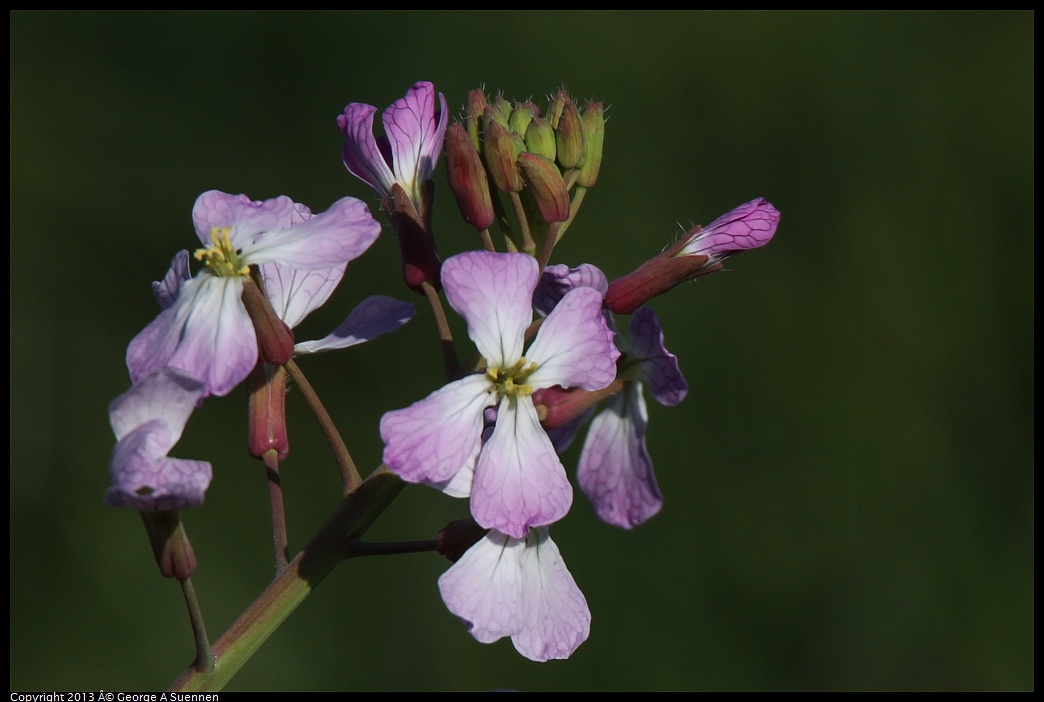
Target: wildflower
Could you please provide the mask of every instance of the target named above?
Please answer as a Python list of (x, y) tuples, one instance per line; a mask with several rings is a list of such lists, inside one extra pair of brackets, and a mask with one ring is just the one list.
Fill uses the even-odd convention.
[[(449, 304), (466, 319), (469, 334), (485, 362), (485, 371), (456, 380), (407, 408), (386, 413), (380, 423), (386, 465), (407, 481), (428, 483), (454, 496), (471, 496), (471, 514), (480, 525), (520, 539), (533, 527), (549, 524), (564, 516), (572, 502), (572, 491), (559, 458), (540, 424), (531, 395), (535, 389), (557, 386), (598, 390), (614, 381), (617, 351), (601, 311), (602, 295), (587, 287), (568, 292), (544, 321), (526, 356), (522, 355), (525, 331), (532, 319), (532, 300), (538, 277), (537, 261), (525, 254), (500, 254), (477, 251), (460, 254), (446, 261), (442, 275)], [(483, 445), (484, 413), (496, 406), (495, 428)]]
[(134, 383), (167, 364), (182, 369), (204, 381), (204, 395), (226, 395), (253, 369), (258, 359), (258, 335), (243, 300), (245, 292), (257, 294), (249, 274), (252, 265), (279, 264), (279, 268), (268, 267), (269, 285), (287, 291), (315, 285), (315, 295), (292, 297), (281, 312), (293, 323), (316, 306), (314, 300), (327, 298), (347, 263), (362, 254), (378, 236), (380, 228), (363, 202), (349, 197), (337, 201), (325, 212), (314, 216), (309, 209), (284, 196), (264, 201), (251, 201), (247, 196), (208, 191), (198, 197), (192, 213), (196, 231), (207, 248), (196, 251), (196, 257), (206, 265), (195, 277), (188, 279), (187, 254), (177, 255), (166, 277), (153, 289), (164, 311), (130, 342), (126, 362)]
[(733, 209), (704, 228), (697, 225), (675, 244), (628, 275), (611, 282), (605, 298), (607, 308), (617, 314), (631, 314), (653, 297), (668, 291), (682, 282), (723, 269), (722, 262), (734, 254), (765, 245), (774, 237), (781, 214), (763, 198), (758, 198)]
[(438, 581), (440, 592), (449, 610), (465, 622), (473, 636), (482, 643), (489, 643), (509, 635), (515, 647), (523, 656), (535, 661), (568, 658), (589, 636), (591, 616), (586, 600), (563, 562), (559, 549), (551, 539), (547, 527), (532, 530), (522, 538), (515, 538), (493, 530), (469, 549)]
[(106, 491), (105, 500), (110, 506), (131, 508), (141, 511), (174, 511), (201, 505), (212, 477), (212, 465), (204, 461), (170, 458), (166, 456), (180, 438), (187, 421), (205, 389), (202, 381), (176, 368), (164, 367), (142, 379), (110, 404), (110, 422), (117, 439), (110, 463), (112, 486)]

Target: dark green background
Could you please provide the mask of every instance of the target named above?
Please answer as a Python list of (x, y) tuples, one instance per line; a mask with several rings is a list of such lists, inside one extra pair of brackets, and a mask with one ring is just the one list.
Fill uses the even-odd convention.
[[(472, 87), (538, 101), (559, 85), (610, 105), (602, 176), (555, 259), (598, 264), (612, 277), (626, 273), (693, 223), (705, 223), (738, 204), (763, 195), (783, 213), (772, 245), (730, 261), (730, 271), (682, 287), (653, 302), (692, 389), (678, 408), (650, 407), (649, 446), (666, 500), (660, 516), (630, 533), (600, 524), (581, 495), (553, 534), (594, 612), (591, 636), (569, 662), (530, 663), (507, 642), (478, 645), (441, 603), (435, 581), (448, 564), (432, 554), (355, 561), (336, 570), (233, 680), (230, 689), (1033, 689), (1033, 668), (1033, 22), (1033, 13), (528, 13), (11, 13), (11, 688), (21, 690), (155, 690), (169, 685), (193, 656), (179, 588), (157, 576), (138, 515), (102, 505), (112, 438), (105, 407), (129, 386), (123, 359), (127, 342), (158, 312), (149, 289), (178, 249), (195, 245), (190, 214), (195, 195), (211, 187), (264, 199), (283, 193), (320, 211), (345, 194), (376, 204), (376, 193), (344, 171), (335, 119), (348, 101), (386, 106), (418, 79), (432, 80), (457, 114)], [(244, 395), (236, 392), (197, 411), (174, 455), (212, 460), (216, 475), (205, 506), (184, 516), (201, 562), (195, 580), (213, 637), (221, 633), (272, 576), (266, 491), (261, 468), (244, 454)], [(371, 344), (303, 362), (364, 467), (379, 462), (378, 417), (423, 396), (439, 384), (440, 362), (430, 317), (425, 311), (405, 329)], [(293, 448), (285, 472), (292, 546), (300, 547), (337, 501), (337, 473), (298, 393), (289, 397)], [(299, 328), (299, 339), (323, 336), (363, 296), (377, 292), (412, 299), (400, 284), (395, 240), (388, 232), (350, 271), (331, 303)], [(427, 538), (466, 504), (418, 487), (408, 489), (370, 533), (379, 538)], [(436, 230), (444, 256), (478, 245), (459, 219), (440, 168)], [(563, 457), (572, 472), (578, 448)]]

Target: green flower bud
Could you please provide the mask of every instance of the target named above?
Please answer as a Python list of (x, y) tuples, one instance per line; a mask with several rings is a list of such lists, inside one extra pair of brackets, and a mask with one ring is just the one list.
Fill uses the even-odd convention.
[(554, 131), (548, 121), (540, 117), (535, 117), (530, 123), (525, 135), (525, 143), (528, 151), (545, 157), (553, 161), (556, 155), (556, 141)]
[(449, 183), (457, 202), (462, 216), (466, 223), (481, 231), (491, 226), (494, 220), (494, 212), (491, 200), (486, 172), (480, 157), (463, 126), (459, 124), (452, 124), (448, 129), (445, 140), (447, 172)]
[(585, 156), (575, 183), (583, 187), (592, 187), (597, 180), (602, 158), (605, 119), (602, 104), (598, 102), (588, 102), (583, 115), (583, 127), (585, 139)]
[[(489, 174), (497, 188), (504, 192), (520, 192), (524, 185), (518, 167), (518, 158), (523, 146), (519, 138), (508, 131), (507, 127), (502, 125), (491, 116), (485, 129), (484, 148), (484, 154)], [(486, 110), (487, 115), (498, 112), (491, 107)]]
[(539, 108), (529, 100), (525, 102), (516, 104), (514, 109), (509, 118), (509, 129), (514, 133), (523, 137), (527, 134), (527, 129), (533, 118), (539, 116)]
[(579, 166), (584, 153), (584, 136), (582, 120), (575, 103), (569, 101), (564, 103), (556, 130), (557, 162), (565, 169), (569, 169)]
[(546, 223), (565, 221), (569, 217), (570, 201), (565, 182), (557, 166), (549, 159), (534, 153), (524, 152), (518, 156), (518, 164), (527, 187), (533, 196), (541, 215), (541, 219)]
[(568, 92), (563, 89), (559, 89), (553, 96), (547, 111), (547, 118), (553, 127), (557, 129), (564, 106), (567, 102), (572, 102)]
[(466, 121), (468, 134), (477, 151), (481, 152), (481, 135), (482, 119), (486, 108), (488, 104), (484, 91), (476, 89), (469, 92), (466, 110)]

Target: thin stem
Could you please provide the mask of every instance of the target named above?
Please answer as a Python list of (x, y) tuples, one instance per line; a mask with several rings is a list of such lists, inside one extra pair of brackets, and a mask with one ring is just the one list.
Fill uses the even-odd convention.
[(352, 558), (370, 556), (402, 554), (437, 551), (437, 540), (422, 540), (380, 543), (364, 542), (354, 538), (349, 538), (344, 542), (342, 552), (346, 558)]
[(522, 202), (519, 193), (511, 192), (510, 196), (520, 227), (523, 239), (523, 251), (532, 255), (535, 252), (536, 248)]
[(350, 493), (358, 488), (362, 482), (360, 475), (347, 447), (327, 411), (307, 379), (296, 363), (291, 359), (284, 365), (306, 399), (329, 444), (342, 475), (344, 494)]
[(559, 236), (561, 222), (554, 222), (549, 225), (546, 237), (538, 259), (539, 270), (542, 272), (546, 266)]
[(213, 645), (214, 665), (211, 671), (200, 671), (193, 667), (188, 668), (171, 686), (170, 691), (214, 691), (222, 689), (267, 639), (343, 558), (341, 546), (346, 538), (361, 536), (406, 485), (382, 465), (355, 491), (343, 497), (336, 510), (281, 576), (277, 577)]
[(494, 245), (488, 228), (485, 228), (479, 232), (484, 247), (487, 251), (491, 252), (495, 252), (496, 250)]
[(434, 287), (429, 282), (423, 282), (422, 287), (434, 315), (440, 340), (444, 363), (444, 370), (447, 378), (451, 378), (459, 369), (459, 362), (457, 357), (451, 332), (440, 297)]
[(561, 241), (566, 231), (572, 223), (581, 205), (588, 188), (581, 186), (577, 186), (574, 196), (570, 204), (570, 213), (568, 218), (561, 226), (558, 231), (558, 241)]
[(212, 651), (210, 643), (206, 633), (204, 621), (196, 594), (190, 576), (180, 582), (188, 611), (196, 647), (196, 656), (191, 669), (202, 674), (213, 672), (215, 666), (215, 657)]
[(288, 566), (288, 542), (283, 495), (279, 470), (279, 461), (277, 449), (271, 449), (264, 454), (263, 459), (266, 468), (272, 517), (272, 528), (275, 559), (275, 573), (276, 577), (280, 576)]

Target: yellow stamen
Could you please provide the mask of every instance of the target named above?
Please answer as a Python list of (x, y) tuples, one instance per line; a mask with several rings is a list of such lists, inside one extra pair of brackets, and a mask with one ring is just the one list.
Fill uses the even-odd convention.
[(240, 277), (249, 275), (249, 265), (245, 264), (240, 257), (240, 252), (235, 249), (231, 241), (231, 227), (212, 227), (211, 234), (212, 246), (195, 250), (194, 257), (205, 264), (212, 273), (220, 277)]

